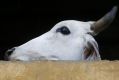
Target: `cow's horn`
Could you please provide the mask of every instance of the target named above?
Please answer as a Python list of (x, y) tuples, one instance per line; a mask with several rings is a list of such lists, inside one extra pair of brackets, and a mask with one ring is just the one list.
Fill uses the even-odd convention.
[(92, 34), (96, 35), (97, 34), (106, 28), (111, 24), (115, 17), (117, 12), (118, 7), (116, 6), (114, 6), (110, 12), (109, 12), (103, 17), (97, 21), (95, 22), (94, 23), (91, 27), (91, 29), (92, 29), (94, 33)]

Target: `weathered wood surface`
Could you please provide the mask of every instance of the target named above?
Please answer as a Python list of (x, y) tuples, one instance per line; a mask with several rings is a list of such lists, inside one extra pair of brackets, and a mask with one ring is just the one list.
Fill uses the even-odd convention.
[(119, 80), (119, 61), (109, 61), (87, 62), (81, 62), (63, 61), (37, 61), (27, 62), (23, 62), (17, 61), (19, 62), (11, 61), (13, 62), (7, 61), (0, 61), (0, 80)]

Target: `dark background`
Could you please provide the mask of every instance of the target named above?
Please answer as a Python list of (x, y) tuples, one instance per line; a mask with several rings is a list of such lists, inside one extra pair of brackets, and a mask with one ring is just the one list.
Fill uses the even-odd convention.
[[(17, 0), (14, 1), (10, 0), (2, 0), (4, 1), (0, 1), (0, 59), (4, 59), (3, 57), (6, 50), (15, 46), (21, 45), (22, 44), (33, 38), (38, 36), (44, 33), (50, 29), (58, 22), (63, 20), (72, 19), (84, 21), (93, 20), (97, 20), (100, 18), (109, 11), (111, 10), (111, 9), (114, 5), (118, 5), (118, 1), (114, 0), (94, 0), (96, 1), (88, 0), (64, 0), (59, 0), (53, 1), (49, 0), (37, 1), (31, 0), (33, 1)], [(109, 27), (109, 28), (102, 32), (97, 36), (95, 38), (99, 44), (100, 52), (102, 59), (115, 60), (119, 59), (119, 11), (118, 13), (115, 20), (113, 22)]]

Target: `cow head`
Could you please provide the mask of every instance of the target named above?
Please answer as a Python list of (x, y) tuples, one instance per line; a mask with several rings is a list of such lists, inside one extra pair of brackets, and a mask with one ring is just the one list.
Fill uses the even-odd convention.
[(94, 36), (98, 34), (98, 33), (102, 31), (110, 25), (114, 19), (117, 11), (117, 7), (112, 7), (114, 8), (103, 17), (97, 21), (90, 21), (86, 22), (74, 20), (68, 20), (62, 21), (58, 23), (49, 31), (40, 36), (29, 41), (22, 45), (15, 48), (11, 50), (9, 50), (5, 53), (9, 56), (7, 58), (10, 60), (21, 60), (25, 61), (34, 60), (100, 60), (100, 56), (98, 51), (98, 47), (97, 43), (93, 37)]

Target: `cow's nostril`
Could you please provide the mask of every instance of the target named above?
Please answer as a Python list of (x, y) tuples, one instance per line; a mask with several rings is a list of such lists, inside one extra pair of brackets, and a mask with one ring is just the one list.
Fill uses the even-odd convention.
[(16, 48), (12, 48), (6, 51), (6, 55), (9, 56), (12, 54), (15, 49)]
[(12, 48), (6, 51), (5, 54), (5, 60), (9, 60), (9, 56), (12, 54), (15, 49), (15, 48), (16, 47)]

